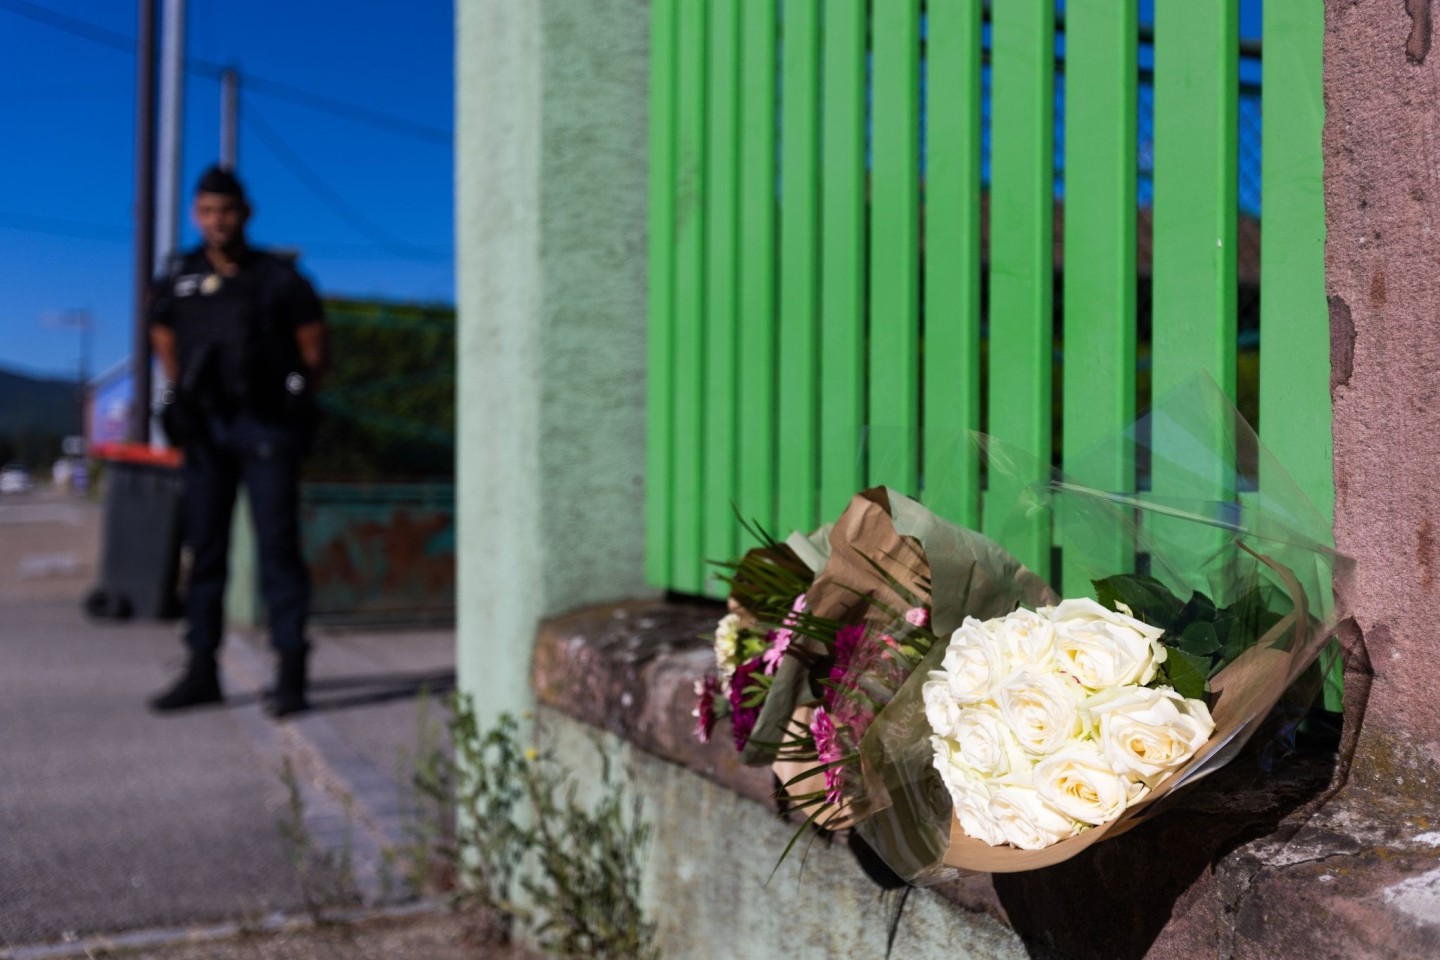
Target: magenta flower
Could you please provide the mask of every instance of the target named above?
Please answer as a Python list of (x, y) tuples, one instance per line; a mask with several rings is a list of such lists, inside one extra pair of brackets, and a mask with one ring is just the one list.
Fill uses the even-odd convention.
[(748, 742), (760, 712), (758, 707), (747, 707), (742, 705), (750, 679), (761, 667), (761, 662), (758, 657), (740, 665), (732, 676), (729, 697), (731, 708), (731, 721), (736, 751), (742, 750)]
[(702, 743), (709, 743), (717, 720), (715, 709), (715, 699), (720, 690), (718, 678), (713, 675), (707, 675), (701, 680), (696, 682), (695, 689), (697, 697), (696, 705), (691, 714), (696, 718), (695, 736)]
[(911, 609), (906, 612), (905, 617), (906, 621), (913, 626), (918, 627), (924, 627), (928, 625), (930, 617), (928, 610), (922, 607), (917, 607)]
[(836, 691), (833, 687), (842, 683), (846, 675), (865, 634), (865, 624), (856, 624), (840, 628), (837, 632), (834, 645), (835, 653), (835, 662), (831, 669), (829, 676), (830, 685), (824, 690), (825, 704), (833, 710), (835, 706)]
[(843, 769), (838, 763), (843, 757), (843, 751), (839, 742), (835, 725), (822, 706), (814, 711), (810, 728), (815, 741), (819, 761), (825, 765), (826, 803), (837, 804), (843, 799), (842, 784)]
[(836, 680), (848, 669), (864, 637), (865, 631), (865, 624), (856, 624), (840, 628), (837, 632), (835, 640), (835, 650), (836, 660), (831, 679)]
[(805, 609), (806, 598), (804, 594), (799, 594), (792, 603), (791, 613), (786, 616), (783, 626), (769, 634), (771, 645), (763, 654), (766, 675), (773, 675), (793, 641), (793, 630), (798, 621), (796, 615)]

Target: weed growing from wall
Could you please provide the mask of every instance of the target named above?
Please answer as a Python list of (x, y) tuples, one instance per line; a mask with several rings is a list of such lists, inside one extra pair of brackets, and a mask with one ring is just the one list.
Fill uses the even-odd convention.
[(339, 849), (328, 849), (318, 844), (306, 820), (306, 807), (298, 778), (291, 757), (285, 756), (280, 775), (287, 792), (287, 814), (279, 821), (278, 826), (295, 866), (303, 902), (312, 921), (318, 924), (326, 922), (329, 909), (354, 906), (361, 901), (352, 855), (353, 812), (348, 797), (344, 803), (345, 829)]
[(528, 926), (543, 951), (562, 960), (658, 960), (652, 942), (656, 926), (645, 921), (639, 904), (641, 863), (651, 835), (638, 798), (629, 799), (606, 763), (600, 783), (600, 798), (594, 806), (581, 802), (574, 777), (548, 752), (522, 746), (517, 718), (505, 713), (490, 729), (481, 729), (470, 697), (458, 694), (450, 699), (449, 752), (422, 733), (422, 749), (415, 759), (412, 781), (420, 814), (411, 831), (411, 846), (404, 854), (412, 884), (421, 890), (449, 880), (457, 906), (476, 908), (489, 915), (501, 940), (511, 938), (517, 925)]

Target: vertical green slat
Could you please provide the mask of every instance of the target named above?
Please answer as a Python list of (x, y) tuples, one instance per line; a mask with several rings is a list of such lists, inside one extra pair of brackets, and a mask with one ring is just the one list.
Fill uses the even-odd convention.
[(1329, 325), (1324, 283), (1325, 228), (1321, 139), (1324, 111), (1322, 95), (1323, 13), (1307, 0), (1266, 0), (1263, 12), (1265, 42), (1263, 84), (1266, 110), (1262, 134), (1262, 199), (1265, 225), (1261, 235), (1262, 290), (1260, 422), (1264, 443), (1328, 520), (1333, 514)]
[(675, 239), (676, 272), (673, 383), (674, 512), (670, 586), (679, 591), (698, 593), (702, 589), (701, 520), (704, 455), (703, 417), (704, 375), (702, 331), (705, 282), (704, 233), (708, 183), (705, 163), (706, 51), (705, 33), (707, 4), (704, 0), (685, 0), (678, 5), (677, 100), (677, 168)]
[[(707, 563), (726, 560), (734, 555), (740, 539), (732, 505), (735, 501), (737, 385), (737, 144), (739, 67), (738, 0), (710, 0), (708, 28), (707, 192), (704, 342), (705, 346), (704, 453), (706, 465), (702, 477), (703, 558)], [(714, 592), (724, 585), (706, 576), (706, 592)]]
[(865, 83), (866, 5), (864, 0), (830, 0), (826, 5), (823, 60), (823, 90), (824, 160), (822, 174), (823, 236), (821, 240), (822, 297), (821, 515), (826, 521), (839, 516), (853, 495), (866, 484), (861, 441), (865, 415), (865, 336), (864, 332), (865, 250)]
[(671, 555), (673, 435), (672, 430), (675, 182), (675, 0), (651, 0), (651, 84), (648, 343), (647, 366), (646, 577), (651, 586), (668, 587)]
[[(1156, 401), (1202, 372), (1208, 374), (1228, 397), (1234, 398), (1236, 377), (1236, 227), (1237, 207), (1238, 1), (1157, 0), (1155, 45), (1153, 366), (1152, 395)], [(1212, 472), (1187, 456), (1171, 432), (1157, 430), (1154, 443), (1157, 460), (1153, 483), (1156, 494), (1209, 499), (1225, 498), (1230, 485), (1224, 471)], [(1208, 438), (1219, 445), (1224, 437)]]
[[(1135, 415), (1136, 327), (1137, 0), (1070, 0), (1066, 12), (1065, 101), (1065, 144), (1063, 446), (1065, 471), (1080, 483), (1117, 493), (1134, 491), (1134, 457), (1128, 443), (1096, 448), (1103, 438), (1119, 436)], [(1089, 594), (1091, 576), (1134, 569), (1133, 546), (1121, 530), (1085, 530), (1083, 557), (1078, 543), (1062, 546), (1062, 591), (1065, 596)]]
[(1049, 517), (1035, 513), (1008, 525), (1007, 518), (1026, 484), (1045, 478), (1052, 450), (1053, 259), (1053, 129), (1054, 15), (1053, 0), (1009, 0), (992, 11), (992, 174), (990, 224), (989, 376), (989, 432), (1017, 455), (1013, 471), (997, 469), (996, 457), (991, 457), (983, 522), (986, 531), (1002, 541), (1024, 563), (1046, 578), (1050, 568)]
[(981, 105), (982, 0), (932, 0), (928, 8), (927, 71), (929, 97), (925, 195), (925, 302), (924, 495), (927, 504), (943, 516), (973, 528), (979, 526), (979, 458), (968, 432), (980, 428)]
[(740, 184), (740, 355), (743, 359), (739, 375), (739, 471), (737, 503), (742, 515), (769, 529), (774, 528), (775, 439), (775, 347), (776, 325), (775, 291), (776, 221), (776, 34), (777, 0), (742, 0)]
[[(1260, 427), (1264, 444), (1317, 508), (1325, 526), (1333, 520), (1334, 499), (1328, 311), (1324, 285), (1325, 220), (1321, 139), (1324, 114), (1322, 91), (1324, 11), (1309, 0), (1267, 0), (1263, 8), (1264, 57), (1263, 82), (1265, 111), (1262, 129), (1262, 197), (1264, 225), (1261, 235), (1262, 298), (1261, 303)], [(1327, 708), (1339, 711), (1342, 668), (1337, 661), (1328, 678), (1325, 692)], [(1259, 491), (1264, 495), (1271, 490), (1262, 466)]]
[(818, 286), (819, 13), (818, 0), (784, 0), (782, 21), (780, 274), (781, 318), (779, 337), (779, 422), (777, 469), (777, 518), (781, 530), (808, 529), (815, 524), (817, 503)]
[(918, 494), (919, 435), (919, 0), (889, 0), (876, 5), (873, 20), (873, 107), (869, 413), (870, 419), (870, 482), (889, 484), (910, 495)]

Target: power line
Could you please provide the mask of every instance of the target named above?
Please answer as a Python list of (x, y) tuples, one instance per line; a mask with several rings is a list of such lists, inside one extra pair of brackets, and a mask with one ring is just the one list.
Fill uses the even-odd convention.
[[(446, 146), (452, 145), (453, 138), (449, 131), (390, 115), (361, 106), (238, 70), (241, 78), (241, 84), (245, 91), (270, 96), (349, 120), (410, 137)], [(227, 67), (222, 65), (190, 58), (187, 62), (188, 71), (217, 80)]]
[[(448, 146), (454, 139), (449, 131), (257, 75), (244, 73), (241, 80), (248, 91), (291, 102), (315, 110), (417, 139)], [(54, 29), (133, 55), (136, 43), (134, 38), (82, 19), (54, 12), (26, 0), (0, 0), (0, 9)], [(186, 57), (186, 71), (198, 76), (217, 81), (229, 66), (193, 57)]]
[(134, 38), (87, 21), (49, 10), (39, 5), (20, 0), (0, 0), (0, 8), (55, 29), (107, 46), (133, 54), (136, 42)]
[(298, 181), (334, 212), (358, 231), (395, 255), (409, 260), (428, 261), (445, 259), (449, 256), (443, 252), (413, 244), (397, 237), (372, 220), (337, 193), (297, 155), (277, 133), (251, 108), (241, 112), (241, 122), (252, 128), (267, 148)]
[(113, 242), (129, 242), (128, 230), (123, 227), (0, 210), (0, 229), (8, 229), (66, 237)]

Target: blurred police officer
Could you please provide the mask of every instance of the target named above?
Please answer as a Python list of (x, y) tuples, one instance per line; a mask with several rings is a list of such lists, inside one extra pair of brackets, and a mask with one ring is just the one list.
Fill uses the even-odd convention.
[(284, 258), (248, 246), (244, 232), (251, 210), (240, 182), (229, 172), (214, 166), (200, 176), (191, 213), (203, 240), (199, 248), (176, 256), (152, 293), (151, 339), (168, 381), (163, 394), (162, 421), (172, 442), (184, 449), (184, 531), (193, 559), (186, 601), (188, 664), (176, 684), (150, 702), (154, 710), (169, 711), (222, 700), (216, 657), (225, 628), (223, 608), (232, 513), (239, 483), (245, 484), (258, 544), (261, 584), (279, 669), (270, 711), (278, 717), (306, 709), (308, 647), (305, 634), (310, 588), (299, 544), (298, 493), (300, 462), (309, 445), (315, 417), (313, 393), (327, 362), (327, 342), (322, 307), (311, 284)]

